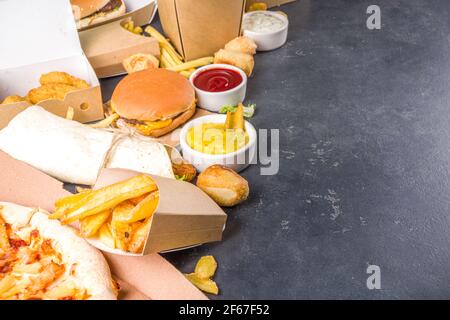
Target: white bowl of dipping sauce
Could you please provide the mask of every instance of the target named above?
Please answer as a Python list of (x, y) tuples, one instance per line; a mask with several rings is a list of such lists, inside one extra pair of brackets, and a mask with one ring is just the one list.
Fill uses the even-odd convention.
[(212, 64), (197, 69), (191, 76), (190, 81), (195, 90), (197, 97), (197, 105), (202, 108), (214, 112), (219, 112), (222, 106), (229, 105), (233, 106), (237, 105), (244, 100), (246, 95), (247, 79), (245, 72), (238, 68), (227, 64)]
[(253, 11), (245, 14), (243, 20), (243, 35), (255, 41), (258, 51), (268, 51), (276, 49), (282, 46), (286, 43), (288, 32), (288, 27), (289, 23), (287, 17), (280, 13), (269, 11)]

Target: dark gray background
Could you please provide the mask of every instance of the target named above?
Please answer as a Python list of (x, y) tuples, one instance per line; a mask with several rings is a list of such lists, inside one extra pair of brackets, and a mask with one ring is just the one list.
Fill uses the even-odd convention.
[[(450, 298), (449, 212), (450, 200), (450, 105), (450, 1), (420, 0), (347, 1), (341, 0), (300, 0), (281, 8), (290, 16), (290, 31), (287, 44), (277, 51), (257, 54), (255, 74), (249, 82), (248, 101), (257, 103), (257, 113), (251, 121), (257, 128), (280, 128), (280, 172), (274, 176), (261, 176), (259, 165), (252, 166), (243, 173), (250, 183), (251, 195), (248, 201), (233, 209), (227, 209), (228, 221), (223, 241), (164, 256), (183, 272), (191, 272), (198, 258), (211, 253), (218, 260), (219, 268), (215, 278), (221, 290), (220, 298), (244, 299), (277, 298)], [(382, 30), (369, 31), (366, 27), (366, 8), (374, 3), (381, 7)], [(366, 268), (370, 263), (381, 266), (381, 290), (367, 290), (366, 285)], [(109, 99), (114, 86), (120, 78), (102, 81), (105, 100)]]

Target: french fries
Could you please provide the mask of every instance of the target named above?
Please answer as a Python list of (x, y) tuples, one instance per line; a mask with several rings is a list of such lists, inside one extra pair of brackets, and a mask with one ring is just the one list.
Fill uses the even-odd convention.
[(66, 214), (60, 221), (64, 224), (69, 224), (84, 218), (114, 207), (126, 200), (137, 197), (143, 194), (151, 192), (157, 189), (156, 185), (150, 177), (145, 175), (138, 175), (126, 181), (117, 183), (112, 185), (89, 193), (86, 197), (82, 198), (78, 204), (76, 209)]
[(137, 253), (141, 252), (146, 241), (151, 223), (151, 218), (159, 203), (159, 194), (157, 186), (148, 175), (138, 175), (127, 180), (96, 190), (85, 189), (80, 193), (60, 199), (55, 203), (56, 211), (49, 217), (60, 219), (62, 224), (69, 224), (80, 220), (80, 235), (86, 238), (96, 237), (107, 246), (129, 252)]
[(103, 224), (108, 221), (109, 218), (111, 214), (111, 210), (106, 210), (104, 211), (99, 213), (95, 215), (90, 216), (81, 220), (80, 223), (80, 232), (83, 237), (90, 237), (94, 236)]

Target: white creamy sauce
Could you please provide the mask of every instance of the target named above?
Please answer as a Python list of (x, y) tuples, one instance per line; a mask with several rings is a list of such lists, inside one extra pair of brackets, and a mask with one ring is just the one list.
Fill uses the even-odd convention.
[(245, 17), (243, 23), (243, 28), (250, 31), (262, 33), (268, 33), (277, 31), (282, 29), (285, 25), (285, 21), (281, 18), (266, 12), (255, 12)]

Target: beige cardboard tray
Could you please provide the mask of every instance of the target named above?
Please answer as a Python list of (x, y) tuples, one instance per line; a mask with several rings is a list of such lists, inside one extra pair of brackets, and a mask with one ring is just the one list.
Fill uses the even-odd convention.
[(206, 56), (210, 56), (223, 47), (229, 41), (240, 35), (241, 24), (245, 6), (245, 0), (158, 0), (158, 9), (161, 22), (164, 31), (185, 60), (190, 60)]
[(126, 72), (122, 64), (124, 59), (134, 54), (139, 53), (151, 54), (157, 57), (161, 54), (158, 41), (151, 37), (137, 35), (123, 28), (122, 25), (126, 22), (132, 19), (129, 17), (124, 19), (116, 21), (83, 31), (79, 33), (81, 45), (86, 55), (99, 78), (103, 78), (125, 74)]
[[(193, 184), (157, 176), (148, 175), (154, 180), (158, 187), (160, 197), (158, 206), (153, 216), (148, 238), (142, 254), (136, 254), (126, 253), (121, 250), (108, 248), (96, 239), (88, 240), (95, 246), (103, 251), (121, 255), (137, 256), (204, 243), (217, 241), (221, 240), (227, 217), (223, 210), (208, 196)], [(102, 169), (94, 189), (101, 188), (128, 179), (140, 173), (121, 169)]]
[[(2, 43), (9, 43), (0, 50), (0, 101), (10, 95), (18, 95), (25, 96), (30, 89), (40, 86), (39, 79), (42, 74), (53, 71), (63, 71), (87, 81), (91, 86), (90, 88), (69, 92), (63, 100), (50, 99), (40, 102), (40, 105), (46, 109), (59, 115), (65, 115), (69, 106), (75, 110), (74, 119), (81, 122), (88, 122), (103, 119), (103, 110), (101, 92), (99, 82), (92, 67), (81, 48), (69, 0), (63, 0), (55, 2), (51, 0), (5, 0), (0, 2), (0, 28), (10, 31), (2, 34)], [(12, 118), (27, 107), (30, 103), (24, 102), (4, 105), (0, 108), (0, 128), (6, 126)], [(28, 23), (17, 23), (18, 17), (11, 12), (20, 13), (20, 18)], [(41, 12), (38, 17), (35, 12)], [(16, 26), (11, 30), (10, 25)]]
[[(205, 295), (198, 290), (178, 271), (168, 262), (158, 254), (150, 254), (139, 257), (129, 257), (106, 253), (105, 256), (108, 261), (114, 277), (118, 279), (123, 288), (119, 296), (120, 299), (206, 299)], [(0, 201), (11, 202), (30, 207), (39, 207), (48, 211), (53, 211), (55, 200), (71, 194), (63, 188), (62, 183), (22, 162), (16, 160), (0, 150)]]
[(248, 9), (253, 3), (262, 2), (266, 3), (268, 7), (269, 8), (270, 8), (282, 5), (288, 3), (296, 1), (297, 0), (247, 0), (247, 3), (246, 8)]
[(124, 15), (105, 21), (98, 23), (93, 24), (83, 28), (80, 28), (79, 31), (82, 31), (98, 27), (111, 22), (119, 20), (122, 20), (126, 18), (130, 18), (134, 21), (136, 25), (142, 25), (150, 23), (156, 13), (157, 9), (157, 0), (123, 0), (127, 9), (126, 13)]

